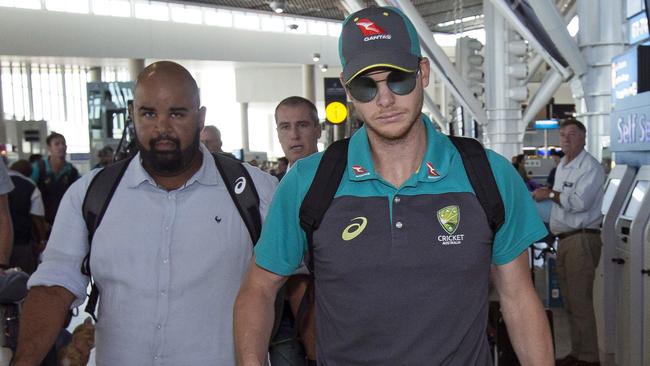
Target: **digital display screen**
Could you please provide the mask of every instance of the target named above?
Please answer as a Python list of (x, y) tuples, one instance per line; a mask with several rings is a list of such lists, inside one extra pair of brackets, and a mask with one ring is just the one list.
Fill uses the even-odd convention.
[(617, 179), (611, 179), (608, 181), (603, 200), (601, 212), (604, 215), (606, 215), (610, 207), (614, 197), (616, 195), (621, 179), (615, 178)]
[(650, 186), (650, 181), (640, 180), (636, 182), (636, 183), (631, 194), (624, 211), (623, 216), (629, 219), (635, 219), (637, 215), (649, 186)]
[(535, 121), (534, 125), (535, 129), (558, 129), (559, 127), (559, 121), (557, 120), (551, 119), (553, 120), (539, 120)]

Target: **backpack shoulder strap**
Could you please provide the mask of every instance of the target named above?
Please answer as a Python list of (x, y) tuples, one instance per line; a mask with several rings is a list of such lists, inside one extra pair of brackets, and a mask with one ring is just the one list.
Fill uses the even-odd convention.
[(455, 136), (448, 136), (459, 152), (461, 156), (468, 178), (483, 209), (487, 217), (491, 229), (494, 236), (505, 220), (505, 208), (492, 170), (485, 150), (481, 143), (475, 139)]
[(82, 213), (88, 233), (88, 251), (82, 263), (81, 272), (85, 275), (91, 277), (91, 290), (85, 311), (91, 315), (96, 322), (95, 310), (97, 303), (99, 293), (95, 284), (92, 280), (90, 264), (90, 259), (93, 236), (100, 223), (109, 204), (112, 197), (132, 158), (133, 157), (116, 162), (98, 172), (91, 182), (86, 192), (82, 205)]
[(330, 145), (323, 155), (320, 162), (311, 185), (307, 193), (302, 202), (299, 213), (300, 224), (307, 236), (309, 255), (308, 260), (306, 264), (309, 270), (313, 273), (313, 247), (312, 242), (313, 236), (313, 232), (318, 229), (324, 215), (331, 203), (338, 188), (347, 164), (347, 155), (349, 143), (349, 138), (337, 141)]
[(260, 237), (262, 224), (261, 217), (259, 210), (259, 197), (250, 174), (241, 162), (224, 154), (216, 153), (213, 156), (218, 170), (225, 183), (227, 189), (244, 222), (251, 237), (254, 246)]

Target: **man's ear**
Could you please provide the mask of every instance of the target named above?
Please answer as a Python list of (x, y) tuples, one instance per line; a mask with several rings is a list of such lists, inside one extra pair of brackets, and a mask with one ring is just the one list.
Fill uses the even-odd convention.
[(346, 85), (343, 75), (343, 72), (341, 72), (340, 75), (340, 81), (343, 86), (347, 96), (348, 100), (353, 100), (353, 99), (347, 88), (345, 87)]
[(203, 130), (205, 121), (206, 113), (207, 110), (205, 106), (199, 108), (198, 125), (198, 126), (201, 132)]
[(422, 80), (423, 88), (426, 88), (429, 84), (430, 68), (430, 64), (428, 58), (424, 57), (420, 60), (420, 71)]

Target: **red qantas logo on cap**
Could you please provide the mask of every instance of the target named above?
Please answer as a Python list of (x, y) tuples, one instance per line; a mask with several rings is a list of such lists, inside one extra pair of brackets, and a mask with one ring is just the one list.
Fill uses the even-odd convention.
[(427, 162), (426, 164), (428, 169), (428, 173), (429, 177), (439, 177), (440, 175), (437, 171), (434, 166), (431, 162)]
[(385, 34), (384, 30), (378, 26), (372, 21), (365, 18), (362, 18), (355, 22), (355, 23), (362, 33), (364, 37), (376, 35), (380, 35)]
[(366, 169), (361, 166), (357, 165), (353, 165), (352, 168), (356, 177), (364, 176), (369, 174), (369, 173)]

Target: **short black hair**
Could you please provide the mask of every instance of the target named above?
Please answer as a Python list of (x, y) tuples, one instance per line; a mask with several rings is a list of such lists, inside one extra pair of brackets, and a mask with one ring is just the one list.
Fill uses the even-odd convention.
[(285, 157), (281, 157), (279, 158), (278, 159), (278, 163), (282, 162), (287, 165), (289, 164), (289, 162), (287, 158)]
[(46, 144), (49, 146), (51, 143), (51, 141), (57, 138), (62, 138), (65, 144), (66, 140), (65, 138), (62, 134), (55, 132), (53, 132), (48, 135), (46, 139)]
[(319, 121), (317, 109), (313, 102), (305, 98), (298, 96), (291, 96), (282, 100), (276, 107), (274, 115), (277, 124), (277, 117), (278, 109), (282, 106), (292, 107), (300, 105), (305, 105), (309, 110), (310, 117), (314, 124), (319, 124)]
[(586, 134), (586, 128), (584, 124), (580, 121), (574, 118), (568, 118), (561, 121), (559, 127), (561, 129), (571, 125), (577, 126), (576, 127), (585, 134)]

